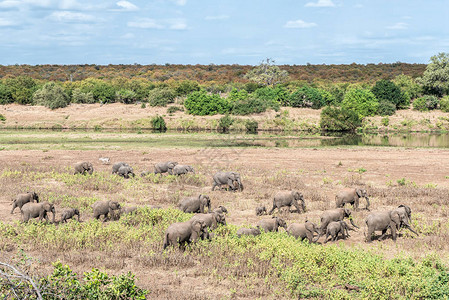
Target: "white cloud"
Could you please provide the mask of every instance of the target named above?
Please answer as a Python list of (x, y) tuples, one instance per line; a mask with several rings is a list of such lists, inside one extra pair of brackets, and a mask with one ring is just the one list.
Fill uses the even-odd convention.
[(393, 25), (385, 27), (388, 29), (399, 30), (403, 30), (408, 29), (408, 25), (407, 23), (399, 22)]
[(175, 0), (175, 3), (180, 6), (184, 6), (187, 2), (187, 0)]
[(96, 20), (94, 16), (82, 13), (67, 11), (56, 11), (51, 14), (50, 14), (48, 18), (55, 21), (62, 22), (92, 22)]
[(288, 21), (284, 26), (286, 28), (309, 28), (317, 26), (317, 24), (315, 23), (308, 23), (304, 21), (299, 19), (299, 20), (292, 21)]
[(17, 25), (15, 23), (11, 21), (6, 19), (0, 18), (0, 27), (4, 27)]
[(134, 39), (135, 37), (136, 36), (132, 33), (127, 33), (123, 35), (120, 37), (123, 39)]
[(219, 15), (215, 16), (207, 16), (206, 15), (205, 20), (222, 20), (229, 19), (229, 16), (227, 15)]
[(183, 30), (187, 29), (187, 25), (184, 20), (174, 20), (169, 23), (171, 23), (169, 27), (170, 29), (175, 30)]
[(305, 7), (335, 7), (335, 4), (331, 1), (333, 0), (319, 0), (316, 2), (310, 2), (306, 3)]
[(130, 27), (148, 29), (161, 29), (165, 28), (163, 25), (159, 24), (156, 20), (147, 18), (143, 19), (141, 19), (137, 21), (132, 21), (127, 23), (127, 26)]
[(115, 4), (118, 6), (122, 8), (123, 10), (128, 11), (135, 11), (139, 9), (137, 6), (130, 2), (126, 1), (119, 1)]
[(20, 1), (16, 1), (8, 0), (6, 1), (4, 1), (0, 2), (0, 8), (15, 8), (20, 6), (21, 2)]

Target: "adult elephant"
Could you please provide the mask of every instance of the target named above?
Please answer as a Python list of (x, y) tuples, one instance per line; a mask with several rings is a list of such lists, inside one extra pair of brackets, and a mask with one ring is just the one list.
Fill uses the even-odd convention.
[(172, 171), (175, 166), (179, 164), (176, 162), (168, 161), (166, 162), (160, 162), (154, 165), (154, 174), (158, 174), (167, 173), (172, 174)]
[(213, 176), (213, 180), (212, 191), (214, 191), (215, 187), (223, 185), (227, 185), (228, 186), (230, 190), (234, 191), (239, 190), (239, 191), (243, 191), (243, 185), (241, 181), (240, 174), (236, 172), (218, 172)]
[(282, 219), (278, 217), (273, 217), (270, 219), (265, 219), (261, 220), (257, 223), (257, 227), (258, 227), (266, 232), (278, 232), (279, 227), (284, 227), (282, 228), (287, 229), (287, 225), (285, 221)]
[(39, 221), (41, 221), (44, 217), (48, 222), (48, 218), (47, 213), (52, 212), (53, 215), (52, 222), (55, 223), (55, 209), (53, 204), (48, 202), (49, 201), (45, 201), (41, 203), (32, 203), (30, 202), (23, 205), (22, 210), (21, 208), (23, 218), (23, 222), (28, 222), (30, 218), (35, 218), (39, 217)]
[[(307, 239), (310, 243), (315, 242), (321, 237), (321, 235), (316, 224), (307, 220), (305, 223), (293, 223), (288, 226), (287, 230), (288, 234), (292, 235), (293, 236), (297, 239), (303, 240), (307, 238)], [(314, 234), (315, 233), (317, 233), (317, 237), (313, 240)]]
[(336, 241), (338, 237), (339, 233), (341, 235), (343, 239), (345, 239), (350, 236), (349, 234), (349, 230), (355, 230), (351, 228), (350, 228), (346, 222), (344, 221), (339, 221), (335, 222), (332, 222), (327, 226), (325, 239), (325, 243), (329, 242), (328, 241), (328, 237), (331, 236), (331, 241)]
[(277, 207), (279, 211), (281, 207), (288, 207), (290, 211), (290, 207), (293, 206), (296, 208), (296, 212), (300, 214), (300, 207), (298, 201), (300, 201), (303, 212), (306, 210), (304, 198), (302, 194), (296, 191), (279, 191), (274, 197), (273, 202), (273, 206), (269, 213), (271, 215)]
[(85, 175), (87, 174), (92, 175), (92, 174), (94, 170), (92, 163), (88, 162), (79, 162), (75, 164), (74, 169), (74, 174), (81, 174)]
[(397, 234), (397, 229), (401, 223), (401, 218), (397, 211), (391, 210), (393, 211), (388, 211), (374, 212), (369, 214), (366, 219), (365, 222), (368, 228), (366, 239), (367, 242), (371, 242), (373, 234), (377, 231), (381, 231), (382, 235), (380, 236), (379, 240), (383, 239), (386, 235), (387, 230), (390, 229), (391, 231), (392, 239), (396, 242)]
[(92, 203), (93, 213), (93, 217), (98, 220), (103, 214), (104, 216), (103, 222), (106, 222), (109, 218), (109, 216), (112, 216), (114, 211), (118, 211), (121, 207), (119, 203), (115, 201), (107, 200), (105, 201), (98, 201), (93, 204)]
[(419, 236), (417, 232), (413, 230), (410, 224), (411, 222), (411, 209), (409, 206), (405, 205), (400, 205), (394, 210), (393, 211), (398, 213), (400, 217), (400, 223), (396, 230), (398, 230), (401, 228), (406, 228), (410, 230), (412, 232)]
[(207, 234), (203, 237), (208, 238), (209, 238), (209, 230), (215, 230), (219, 225), (220, 224), (225, 226), (226, 225), (226, 221), (225, 217), (223, 213), (219, 213), (213, 212), (212, 213), (202, 214), (197, 214), (193, 216), (190, 220), (192, 221), (196, 220), (200, 220), (204, 222), (206, 226), (207, 230)]
[(261, 233), (260, 228), (258, 227), (254, 228), (239, 228), (236, 233), (238, 237), (241, 237), (242, 235), (255, 236), (260, 235)]
[(172, 175), (183, 175), (188, 173), (191, 172), (191, 173), (195, 173), (193, 167), (189, 165), (181, 165), (177, 164), (179, 165), (174, 166), (172, 170)]
[(209, 213), (211, 210), (211, 202), (209, 196), (200, 194), (199, 196), (195, 197), (191, 197), (185, 198), (181, 200), (178, 206), (183, 212), (190, 213), (205, 213), (205, 207), (207, 207)]
[(11, 213), (12, 215), (16, 207), (19, 207), (20, 211), (22, 209), (23, 205), (27, 203), (36, 201), (37, 204), (39, 202), (39, 198), (37, 194), (38, 193), (32, 192), (22, 193), (17, 195), (13, 200)]
[(182, 246), (189, 243), (194, 242), (200, 238), (204, 237), (206, 233), (206, 224), (201, 220), (188, 220), (190, 221), (175, 223), (171, 224), (167, 229), (164, 236), (164, 240), (163, 249), (165, 249), (171, 245), (176, 246), (174, 245)]
[(61, 216), (61, 223), (66, 223), (67, 221), (67, 220), (71, 219), (75, 216), (77, 216), (77, 219), (79, 223), (80, 221), (80, 213), (78, 209), (76, 208), (71, 208), (64, 210)]
[(351, 204), (355, 210), (357, 210), (359, 206), (359, 199), (363, 197), (366, 201), (366, 210), (370, 210), (369, 207), (370, 206), (369, 197), (367, 196), (367, 192), (365, 189), (355, 188), (346, 188), (338, 192), (335, 198), (336, 204), (336, 208), (340, 208), (345, 206), (346, 203)]
[(127, 165), (123, 165), (118, 169), (117, 173), (118, 175), (123, 177), (125, 178), (129, 178), (130, 176), (134, 177), (135, 175), (131, 166)]
[(345, 218), (348, 218), (353, 226), (356, 228), (360, 228), (358, 226), (354, 224), (353, 220), (349, 217), (351, 217), (351, 213), (349, 209), (345, 208), (336, 208), (338, 209), (333, 209), (325, 211), (322, 215), (321, 218), (321, 226), (320, 230), (322, 235), (326, 232), (327, 227), (330, 222), (337, 221), (341, 221)]
[(125, 162), (117, 162), (119, 163), (115, 163), (112, 167), (112, 174), (118, 174), (118, 169), (119, 171), (120, 167), (124, 166), (128, 166), (130, 165)]

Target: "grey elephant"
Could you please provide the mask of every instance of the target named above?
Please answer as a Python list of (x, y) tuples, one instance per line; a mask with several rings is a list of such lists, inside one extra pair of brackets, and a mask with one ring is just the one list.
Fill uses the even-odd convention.
[(186, 174), (190, 172), (191, 173), (195, 173), (195, 172), (192, 166), (188, 165), (179, 165), (179, 164), (175, 166), (174, 167), (172, 170), (171, 175), (177, 175), (177, 176)]
[(123, 165), (118, 169), (117, 173), (120, 177), (121, 176), (125, 178), (129, 178), (130, 176), (134, 177), (135, 175), (131, 166), (127, 165)]
[(228, 213), (228, 211), (225, 207), (220, 205), (221, 206), (219, 206), (212, 211), (214, 212), (226, 214)]
[(19, 207), (19, 209), (22, 209), (23, 205), (27, 203), (36, 201), (37, 203), (39, 202), (39, 198), (37, 194), (38, 193), (32, 192), (22, 193), (17, 195), (13, 200), (12, 205), (12, 209), (10, 213), (13, 214), (14, 211), (16, 207)]
[[(274, 197), (273, 202), (273, 206), (269, 213), (271, 215), (276, 208), (278, 208), (278, 210), (282, 207), (288, 207), (290, 211), (290, 207), (293, 206), (296, 208), (296, 213), (300, 213), (301, 209), (304, 213), (306, 209), (303, 194), (296, 191), (279, 191)], [(299, 201), (301, 205), (301, 208), (298, 202)]]
[(93, 208), (93, 217), (98, 220), (102, 214), (104, 217), (103, 222), (106, 222), (109, 218), (113, 216), (114, 212), (115, 211), (119, 210), (121, 207), (119, 203), (115, 201), (108, 200), (104, 201), (98, 201), (94, 203), (91, 207)]
[(284, 227), (282, 228), (287, 229), (287, 225), (285, 221), (282, 219), (278, 217), (274, 217), (274, 216), (270, 219), (266, 219), (260, 220), (257, 224), (258, 227), (266, 232), (270, 231), (271, 232), (278, 232), (279, 227)]
[(243, 191), (243, 185), (241, 181), (240, 174), (236, 172), (218, 172), (213, 176), (213, 180), (212, 191), (214, 191), (215, 187), (225, 185), (227, 185), (231, 191), (237, 191), (235, 190)]
[(267, 214), (267, 210), (265, 206), (258, 206), (257, 208), (256, 206), (255, 213), (256, 211), (256, 216), (259, 216)]
[(68, 221), (66, 220), (72, 219), (76, 214), (78, 222), (80, 222), (80, 213), (78, 209), (76, 208), (70, 208), (65, 210), (64, 210), (61, 216), (61, 223), (65, 223)]
[[(316, 224), (307, 220), (306, 219), (305, 223), (293, 223), (289, 225), (287, 229), (287, 233), (293, 236), (297, 239), (303, 240), (306, 239), (310, 242), (308, 243), (316, 242), (321, 236), (321, 235)], [(317, 236), (314, 240), (314, 233), (316, 232)]]
[(339, 221), (335, 222), (330, 222), (327, 227), (326, 231), (325, 242), (326, 243), (329, 241), (327, 237), (331, 236), (331, 241), (336, 241), (340, 233), (343, 239), (345, 239), (350, 236), (349, 234), (349, 230), (353, 230), (353, 229), (349, 227), (347, 223), (344, 221)]
[(255, 227), (257, 228), (239, 228), (236, 233), (238, 237), (241, 237), (242, 235), (255, 236), (262, 234), (259, 228), (259, 227)]
[(346, 203), (351, 204), (355, 210), (357, 210), (359, 206), (359, 199), (363, 197), (366, 201), (366, 210), (370, 210), (369, 207), (370, 206), (369, 197), (367, 196), (367, 192), (365, 189), (355, 188), (346, 188), (338, 192), (335, 198), (336, 204), (336, 208), (340, 208), (345, 206)]
[(74, 174), (81, 174), (85, 175), (87, 174), (92, 175), (92, 174), (94, 170), (92, 163), (88, 162), (79, 162), (75, 164), (74, 169)]
[(401, 228), (406, 228), (410, 230), (412, 232), (419, 236), (419, 234), (414, 230), (412, 228), (410, 224), (411, 222), (411, 209), (409, 206), (403, 205), (399, 205), (394, 211), (398, 213), (400, 217), (400, 223), (396, 230), (398, 230)]
[(206, 226), (207, 230), (207, 232), (204, 236), (204, 238), (210, 239), (211, 237), (210, 231), (215, 230), (219, 225), (220, 224), (226, 226), (226, 221), (225, 216), (223, 213), (219, 213), (211, 212), (213, 213), (201, 214), (197, 214), (193, 216), (190, 220), (194, 221), (195, 220), (200, 220), (204, 222)]
[(338, 209), (333, 209), (325, 211), (322, 215), (321, 218), (321, 234), (325, 234), (327, 227), (330, 222), (343, 220), (345, 218), (349, 218), (349, 219), (351, 223), (355, 228), (360, 228), (356, 225), (355, 225), (351, 217), (351, 213), (349, 209), (345, 208), (336, 208)]
[(24, 204), (21, 209), (23, 218), (23, 222), (28, 222), (30, 218), (35, 218), (39, 217), (39, 221), (41, 221), (44, 217), (48, 222), (48, 218), (47, 213), (52, 212), (53, 215), (52, 222), (55, 223), (55, 209), (53, 204), (48, 202), (49, 201), (43, 201), (45, 202), (37, 203), (33, 203), (29, 202)]
[(175, 166), (179, 164), (176, 162), (168, 161), (166, 162), (160, 162), (154, 165), (154, 174), (158, 174), (167, 173), (172, 174), (172, 171)]
[(176, 246), (174, 245), (182, 246), (189, 243), (194, 242), (200, 238), (203, 238), (206, 233), (206, 224), (201, 220), (188, 220), (190, 221), (175, 223), (171, 224), (167, 229), (164, 236), (164, 240), (163, 249), (165, 249), (171, 245)]
[(178, 206), (183, 212), (190, 213), (205, 213), (205, 207), (207, 207), (209, 213), (211, 210), (211, 202), (209, 196), (200, 194), (199, 196), (195, 197), (191, 197), (185, 198), (181, 200)]
[(137, 210), (137, 206), (133, 206), (129, 207), (121, 207), (120, 209), (112, 211), (111, 219), (115, 220), (119, 220), (121, 217), (122, 216), (129, 214), (132, 214), (136, 212)]
[(365, 222), (368, 228), (366, 239), (367, 243), (372, 241), (372, 237), (375, 231), (381, 231), (382, 235), (380, 236), (379, 240), (383, 239), (386, 235), (387, 230), (390, 229), (393, 241), (396, 241), (397, 235), (397, 229), (401, 223), (401, 219), (397, 211), (391, 210), (393, 211), (388, 211), (374, 212), (369, 214), (366, 219)]
[(120, 167), (124, 166), (128, 166), (130, 165), (125, 162), (117, 162), (119, 163), (115, 163), (112, 167), (112, 174), (117, 174), (119, 169), (120, 169)]

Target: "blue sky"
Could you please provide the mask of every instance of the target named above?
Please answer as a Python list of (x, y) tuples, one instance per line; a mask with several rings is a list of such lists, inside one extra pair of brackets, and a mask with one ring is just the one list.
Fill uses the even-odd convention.
[(152, 0), (148, 1), (126, 0), (103, 1), (67, 0), (0, 0), (0, 64), (146, 64), (258, 64), (265, 58), (273, 58), (277, 64), (331, 64), (408, 62), (413, 63), (427, 63), (430, 57), (440, 52), (449, 52), (449, 2), (442, 0), (412, 1), (396, 0), (235, 0)]

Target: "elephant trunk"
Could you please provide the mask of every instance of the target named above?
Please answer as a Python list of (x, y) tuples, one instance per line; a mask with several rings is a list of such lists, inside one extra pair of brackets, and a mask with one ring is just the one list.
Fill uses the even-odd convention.
[(370, 210), (369, 207), (370, 206), (369, 197), (365, 197), (367, 204), (366, 205), (366, 209), (369, 211)]
[(313, 243), (315, 243), (320, 239), (321, 235), (320, 231), (316, 229), (313, 230), (317, 233), (317, 235), (316, 239), (312, 240)]
[(353, 220), (352, 219), (351, 217), (350, 219), (349, 219), (351, 224), (356, 228), (358, 229), (361, 228), (356, 225), (355, 224)]

